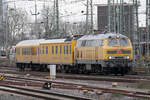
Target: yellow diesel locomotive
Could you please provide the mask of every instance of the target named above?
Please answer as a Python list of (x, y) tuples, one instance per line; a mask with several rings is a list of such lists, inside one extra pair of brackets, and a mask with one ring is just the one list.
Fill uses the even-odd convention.
[(95, 34), (91, 35), (75, 36), (67, 38), (59, 39), (45, 39), (31, 40), (27, 40), (19, 42), (16, 46), (16, 64), (20, 69), (25, 70), (25, 68), (30, 68), (33, 70), (48, 70), (47, 65), (56, 65), (57, 67), (57, 71), (59, 72), (74, 73), (103, 73), (107, 74), (111, 73), (118, 74), (125, 74), (129, 72), (131, 68), (132, 64), (132, 52), (133, 54), (132, 45), (130, 39), (124, 35), (112, 33), (108, 33), (104, 34)]

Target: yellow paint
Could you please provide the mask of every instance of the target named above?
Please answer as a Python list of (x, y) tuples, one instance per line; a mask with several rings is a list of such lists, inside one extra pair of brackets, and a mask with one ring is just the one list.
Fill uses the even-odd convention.
[[(49, 63), (59, 63), (57, 64), (62, 63), (67, 63), (72, 64), (74, 60), (73, 53), (74, 53), (74, 49), (73, 49), (76, 43), (76, 41), (72, 40), (74, 41), (59, 43), (44, 43), (40, 44), (40, 48), (46, 47), (47, 45), (48, 49), (48, 54), (46, 54), (46, 50), (44, 50), (44, 55), (42, 51), (42, 53), (40, 53), (40, 62)], [(65, 47), (65, 51), (64, 53), (64, 49)], [(71, 45), (71, 50), (70, 48)], [(68, 51), (67, 49), (68, 46)], [(53, 51), (52, 49), (53, 47)], [(57, 47), (57, 51), (56, 49)]]
[[(129, 56), (131, 61), (133, 58), (133, 53), (132, 46), (130, 41), (129, 39), (130, 45), (128, 46), (108, 46), (107, 43), (108, 39), (105, 39), (104, 42), (104, 46), (90, 47), (75, 47), (76, 43), (76, 40), (68, 41), (69, 42), (55, 43), (41, 43), (40, 45), (26, 46), (16, 46), (16, 50), (19, 50), (20, 54), (19, 56), (16, 52), (16, 58), (17, 62), (25, 62), (30, 63), (32, 60), (32, 63), (46, 63), (63, 64), (73, 64), (75, 60), (73, 59), (80, 60), (108, 60), (109, 58), (109, 56)], [(131, 54), (107, 54), (108, 49), (110, 51), (117, 50), (115, 51), (122, 50), (131, 50)], [(23, 54), (22, 50), (23, 48), (27, 48), (32, 50), (32, 53), (29, 55), (23, 55), (22, 52)], [(65, 48), (65, 53), (64, 51), (64, 47), (66, 48), (66, 46), (68, 46), (68, 53), (66, 53), (66, 49)], [(46, 46), (48, 49), (47, 55), (46, 52)], [(54, 50), (52, 54), (52, 46)], [(70, 51), (70, 47), (71, 45), (71, 49)], [(60, 49), (61, 47), (61, 51), (60, 53)], [(57, 46), (57, 50), (56, 49)], [(55, 52), (57, 51), (57, 53)]]
[[(128, 46), (108, 46), (107, 44), (107, 40), (109, 39), (105, 39), (104, 42), (104, 46), (100, 46), (96, 47), (97, 46), (89, 47), (85, 46), (87, 47), (76, 47), (75, 50), (75, 54), (76, 54), (75, 58), (78, 60), (106, 60), (110, 59), (107, 57), (112, 56), (129, 56), (131, 61), (133, 58), (133, 53), (132, 46), (130, 40), (129, 41), (130, 45)], [(107, 51), (112, 51), (114, 50), (118, 51), (119, 50), (131, 50), (131, 54), (107, 54)]]

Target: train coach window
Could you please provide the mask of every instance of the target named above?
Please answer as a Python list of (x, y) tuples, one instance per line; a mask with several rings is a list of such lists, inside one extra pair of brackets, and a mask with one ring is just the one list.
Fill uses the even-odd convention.
[(62, 49), (61, 51), (62, 47), (60, 44), (60, 55), (61, 53)]
[(26, 55), (29, 55), (29, 51), (28, 50), (30, 49), (26, 48)]
[(20, 55), (20, 48), (17, 49), (17, 54)]
[(54, 46), (52, 46), (52, 54), (54, 54)]
[(29, 48), (29, 55), (35, 55), (34, 48), (32, 51), (32, 48)]
[(85, 46), (86, 44), (86, 40), (83, 40), (81, 44), (81, 46)]
[(57, 55), (58, 51), (58, 46), (56, 46), (56, 51), (55, 51)]
[(30, 48), (27, 48), (27, 54), (30, 55)]
[(40, 51), (39, 47), (38, 50), (38, 56), (40, 52)]
[(118, 44), (118, 40), (114, 39), (110, 39), (109, 41), (108, 39), (108, 45), (111, 46), (117, 46)]
[(35, 54), (34, 50), (33, 53), (31, 48), (29, 48), (29, 55), (33, 55), (31, 54), (35, 55)]
[(48, 46), (46, 46), (46, 54), (48, 54)]
[(24, 48), (22, 48), (22, 55), (24, 55)]
[(120, 39), (120, 46), (128, 46), (129, 44), (128, 40), (126, 39)]
[(80, 40), (78, 41), (77, 42), (76, 47), (80, 47), (82, 43), (82, 41)]
[(29, 48), (26, 48), (26, 55), (29, 55)]
[(42, 47), (40, 47), (40, 54), (42, 54)]
[(24, 55), (26, 55), (26, 48), (24, 48)]
[(85, 46), (92, 46), (93, 42), (92, 44), (93, 40), (88, 40), (85, 42)]
[(44, 53), (44, 45), (43, 47), (43, 55)]
[(29, 55), (33, 55), (31, 54), (35, 55), (36, 53), (33, 48), (33, 51), (32, 48), (29, 48)]
[(66, 45), (66, 54), (68, 54), (68, 45)]
[(104, 40), (101, 40), (100, 45), (100, 46), (104, 46)]
[(64, 46), (64, 55), (65, 53), (65, 44)]
[(72, 46), (70, 44), (70, 53), (71, 55), (71, 50)]
[(36, 54), (38, 57), (38, 48), (36, 48)]

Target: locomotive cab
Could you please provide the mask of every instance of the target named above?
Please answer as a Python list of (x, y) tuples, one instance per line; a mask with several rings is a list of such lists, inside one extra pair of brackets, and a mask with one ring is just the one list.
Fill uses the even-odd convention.
[(132, 65), (132, 47), (130, 39), (124, 35), (111, 33), (108, 33), (106, 34), (90, 35), (84, 36), (81, 38), (77, 40), (77, 42), (75, 50), (75, 60), (78, 65), (83, 66), (81, 67), (85, 70), (89, 70), (92, 72), (104, 73), (109, 74), (109, 73), (118, 74), (125, 74), (129, 72)]
[(104, 60), (105, 64), (104, 67), (110, 68), (112, 72), (113, 73), (117, 74), (118, 73), (125, 74), (123, 73), (128, 73), (130, 71), (132, 64), (132, 45), (130, 39), (126, 37), (121, 37), (117, 36), (112, 38), (110, 36), (107, 40), (106, 38), (106, 44), (104, 48), (105, 54), (105, 62)]

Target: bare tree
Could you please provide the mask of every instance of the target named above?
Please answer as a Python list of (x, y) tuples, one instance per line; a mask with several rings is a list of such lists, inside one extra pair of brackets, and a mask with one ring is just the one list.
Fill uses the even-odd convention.
[[(45, 6), (47, 7), (43, 8), (41, 12), (42, 12), (42, 21), (41, 21), (43, 24), (44, 33), (44, 37), (55, 37), (58, 35), (54, 33), (56, 33), (55, 20), (55, 18), (53, 10), (53, 7)], [(59, 27), (60, 25), (59, 30), (59, 36), (62, 37), (63, 37), (71, 35), (80, 34), (86, 34), (84, 33), (85, 31), (86, 23), (84, 22), (72, 23), (74, 22), (68, 22), (61, 20), (59, 22)]]
[(63, 22), (60, 24), (61, 28), (60, 31), (61, 29), (61, 35), (62, 37), (72, 35), (74, 35), (79, 34), (77, 35), (82, 34), (86, 34), (84, 33), (85, 31), (85, 27), (86, 23), (85, 22), (81, 22), (75, 23), (76, 22), (70, 23), (72, 22), (68, 23), (70, 22)]
[(54, 34), (56, 30), (55, 27), (55, 18), (53, 10), (53, 7), (52, 7), (47, 6), (43, 8), (41, 12), (42, 12), (42, 21), (41, 22), (43, 23), (44, 33), (44, 37), (55, 37), (55, 34)]
[[(7, 21), (7, 27), (6, 25), (8, 33), (7, 35), (9, 36), (7, 36), (9, 39), (9, 41), (7, 42), (12, 43), (16, 42), (16, 40), (22, 40), (24, 37), (22, 36), (26, 35), (24, 33), (26, 30), (25, 26), (26, 28), (27, 16), (27, 12), (23, 11), (25, 10), (19, 9), (12, 9), (12, 8), (8, 10)], [(18, 35), (19, 37), (21, 34), (21, 38), (19, 39), (18, 39)]]

